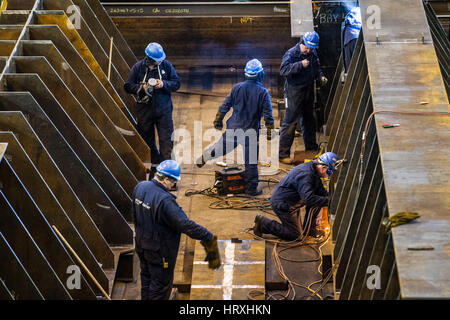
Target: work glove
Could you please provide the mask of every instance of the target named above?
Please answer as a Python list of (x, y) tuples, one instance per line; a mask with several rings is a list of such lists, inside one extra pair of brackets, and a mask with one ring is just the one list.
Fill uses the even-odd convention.
[(272, 132), (274, 129), (274, 124), (266, 124), (267, 134), (267, 139), (269, 142), (272, 138)]
[(205, 250), (206, 254), (205, 262), (206, 261), (208, 261), (208, 265), (210, 269), (216, 269), (220, 267), (221, 266), (221, 262), (220, 255), (217, 242), (217, 236), (213, 236), (212, 240), (208, 241), (203, 240), (200, 242), (203, 246)]
[(222, 130), (223, 128), (223, 119), (225, 115), (226, 114), (222, 114), (219, 110), (216, 115), (216, 117), (213, 123), (216, 130)]

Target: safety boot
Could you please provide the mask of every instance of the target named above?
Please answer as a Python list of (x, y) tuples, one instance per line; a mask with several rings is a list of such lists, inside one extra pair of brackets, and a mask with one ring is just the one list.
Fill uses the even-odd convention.
[(260, 189), (255, 189), (253, 190), (247, 190), (246, 193), (247, 195), (252, 196), (254, 197), (262, 194), (264, 192)]
[(291, 165), (292, 163), (292, 159), (290, 157), (286, 157), (284, 158), (279, 158), (279, 162), (282, 162), (280, 163)]
[(263, 215), (259, 214), (255, 216), (254, 223), (255, 223), (253, 227), (253, 232), (256, 236), (261, 237), (262, 237), (261, 224), (262, 219), (264, 218)]

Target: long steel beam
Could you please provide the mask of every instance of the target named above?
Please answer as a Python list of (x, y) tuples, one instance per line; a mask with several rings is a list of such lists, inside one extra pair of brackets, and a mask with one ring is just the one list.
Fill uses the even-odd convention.
[[(123, 159), (119, 156), (118, 151), (122, 153), (124, 158), (133, 151), (129, 148), (124, 152), (125, 146), (119, 142), (125, 143), (123, 140), (111, 143), (102, 132), (107, 131), (106, 124), (93, 119), (91, 116), (101, 115), (98, 109), (93, 111), (89, 108), (96, 108), (88, 104), (83, 105), (80, 100), (86, 101), (82, 98), (77, 99), (68, 88), (69, 83), (65, 83), (51, 66), (47, 59), (40, 57), (14, 57), (13, 61), (17, 75), (28, 74), (32, 73), (36, 74), (55, 98), (59, 104), (81, 132), (92, 147), (118, 181), (124, 190), (130, 195), (138, 181)], [(133, 162), (129, 162), (137, 169), (140, 167), (136, 157)], [(42, 94), (37, 87), (32, 93), (37, 97)], [(145, 178), (145, 170), (142, 165), (140, 177)], [(110, 127), (115, 134), (118, 131)], [(106, 133), (111, 139), (115, 138)], [(118, 147), (115, 150), (114, 146)]]
[[(107, 78), (108, 70), (108, 59), (96, 40), (89, 31), (89, 29), (85, 23), (81, 20), (81, 26), (79, 30), (72, 27), (70, 21), (64, 11), (35, 11), (37, 18), (38, 24), (43, 25), (57, 25), (72, 43), (83, 58), (88, 61), (88, 64), (100, 80), (107, 85), (108, 83), (112, 84), (114, 92), (119, 95), (128, 111), (132, 116), (135, 121), (136, 117), (134, 108), (128, 109), (128, 106), (134, 105), (134, 101), (131, 95), (126, 92), (123, 85), (124, 81), (116, 69), (111, 66), (111, 70), (110, 79)], [(80, 36), (85, 33), (84, 37)]]
[[(11, 140), (16, 143), (16, 146), (25, 149), (23, 151), (30, 160), (45, 181), (68, 215), (79, 233), (86, 242), (98, 261), (105, 267), (113, 267), (114, 263), (114, 257), (112, 252), (107, 243), (95, 225), (85, 208), (76, 195), (45, 149), (35, 137), (23, 137), (23, 130), (16, 129), (26, 122), (20, 123), (17, 120), (14, 124), (17, 132), (21, 132), (14, 136), (12, 132), (4, 131), (0, 131), (0, 140), (8, 142)], [(30, 154), (25, 151), (26, 149), (31, 150), (30, 145), (34, 148), (34, 153)], [(20, 134), (22, 143), (27, 144), (27, 146), (22, 146), (17, 138)], [(15, 114), (18, 119), (22, 119), (21, 114)], [(0, 113), (1, 117), (7, 117), (4, 113)], [(4, 121), (0, 125), (4, 130)]]
[[(17, 215), (16, 224), (14, 225), (9, 224), (9, 220), (1, 220), (5, 227), (2, 231), (8, 241), (16, 246), (24, 245), (24, 239), (20, 238), (15, 238), (15, 232), (19, 225), (17, 219), (21, 221), (28, 231), (45, 257), (49, 264), (56, 274), (55, 283), (48, 283), (51, 290), (55, 290), (59, 287), (67, 292), (64, 286), (68, 276), (67, 270), (71, 266), (75, 266), (78, 264), (73, 261), (69, 253), (52, 229), (48, 221), (15, 172), (6, 158), (0, 164), (0, 171), (1, 181), (4, 187), (2, 192)], [(77, 299), (95, 299), (96, 296), (84, 277), (80, 279), (81, 285), (79, 290), (73, 290), (65, 297)], [(35, 258), (26, 256), (21, 261), (28, 262), (26, 269), (30, 272), (39, 265), (35, 262)], [(45, 283), (43, 279), (39, 287), (43, 287)], [(42, 269), (36, 269), (37, 272), (42, 273)], [(58, 290), (63, 298), (62, 290)], [(12, 233), (5, 234), (8, 230)], [(55, 294), (54, 299), (58, 298)], [(15, 248), (15, 252), (19, 251)], [(36, 281), (39, 277), (35, 277)]]
[[(23, 66), (27, 72), (35, 72), (40, 75), (43, 80), (47, 79), (42, 72), (50, 64), (52, 69), (57, 73), (57, 75), (67, 87), (83, 108), (111, 145), (117, 152), (121, 159), (137, 179), (144, 180), (146, 169), (142, 162), (129, 144), (96, 99), (87, 88), (67, 62), (60, 54), (50, 41), (21, 41), (21, 50), (25, 56), (43, 56), (40, 58), (32, 58), (31, 61), (27, 60)], [(40, 62), (35, 60), (43, 59), (44, 56), (47, 61)], [(18, 57), (14, 59), (27, 59), (24, 57)], [(16, 65), (16, 71), (20, 64)], [(50, 87), (48, 80), (46, 84)]]
[(0, 204), (3, 216), (0, 220), (0, 249), (5, 257), (11, 257), (11, 264), (0, 264), (0, 299), (95, 299), (102, 294), (85, 271), (81, 269), (81, 289), (72, 290), (66, 281), (70, 275), (69, 268), (78, 264), (53, 230), (52, 224), (58, 228), (101, 286), (107, 291), (111, 291), (117, 264), (117, 246), (133, 248), (133, 232), (126, 220), (131, 220), (130, 196), (138, 181), (145, 179), (146, 169), (142, 161), (150, 161), (149, 148), (137, 132), (133, 97), (124, 91), (124, 81), (137, 60), (98, 1), (76, 0), (10, 0), (0, 15), (0, 83), (0, 140), (9, 143), (9, 150), (3, 158), (5, 144), (0, 144)]
[[(42, 161), (52, 169), (50, 158), (51, 157), (79, 198), (89, 213), (96, 225), (110, 245), (121, 245), (132, 244), (132, 231), (120, 212), (91, 173), (44, 112), (29, 93), (0, 93), (0, 109), (5, 110), (15, 110), (24, 112), (1, 112), (0, 123), (0, 129), (6, 131), (14, 131), (28, 154), (37, 163)], [(49, 157), (42, 155), (45, 151), (49, 152)], [(24, 115), (28, 118), (29, 122), (25, 119)], [(24, 109), (23, 105), (28, 106)]]
[[(106, 33), (93, 12), (89, 8), (85, 0), (76, 1), (66, 0), (43, 0), (43, 9), (48, 11), (57, 10), (61, 10), (67, 13), (68, 8), (74, 8), (79, 9), (79, 16), (70, 20), (84, 41), (88, 46), (90, 50), (97, 58), (105, 74), (108, 74), (110, 43), (111, 39)], [(130, 68), (116, 47), (113, 44), (111, 57), (112, 61), (112, 66), (120, 77), (122, 81), (126, 80), (130, 72)], [(71, 11), (68, 15), (74, 14)]]
[(130, 68), (137, 62), (137, 58), (133, 53), (122, 35), (119, 31), (106, 11), (99, 1), (94, 1), (91, 0), (87, 1), (90, 8), (95, 14), (97, 18), (110, 37), (114, 38), (114, 43), (117, 47), (128, 64)]
[(98, 100), (102, 102), (101, 106), (112, 120), (138, 155), (142, 161), (149, 161), (150, 150), (134, 127), (135, 122), (120, 98), (109, 83), (101, 80), (96, 75), (85, 59), (79, 53), (67, 37), (63, 33), (59, 26), (30, 26), (28, 29), (30, 40), (50, 40), (61, 54), (62, 54), (73, 70), (77, 70), (77, 74), (83, 81), (86, 86)]
[[(333, 218), (334, 263), (337, 267), (335, 278), (336, 296), (342, 299), (377, 299), (442, 298), (450, 296), (448, 288), (450, 266), (445, 247), (449, 240), (450, 226), (448, 194), (450, 190), (446, 160), (449, 156), (450, 127), (448, 99), (443, 79), (446, 75), (443, 68), (448, 50), (437, 33), (436, 25), (432, 26), (434, 45), (422, 1), (400, 1), (360, 0), (363, 26), (345, 83), (336, 74), (333, 85), (334, 94), (329, 97), (327, 109), (329, 113), (326, 133), (330, 134), (329, 148), (347, 161), (338, 174), (333, 176), (329, 185), (333, 191), (329, 209)], [(389, 230), (384, 227), (385, 220), (397, 213), (406, 211), (419, 213), (421, 217), (413, 222), (401, 225)], [(369, 267), (379, 269), (378, 287), (369, 287), (370, 277)], [(399, 127), (384, 129), (382, 124), (399, 123)], [(413, 250), (423, 246), (434, 250)], [(403, 15), (397, 14), (402, 9)], [(437, 172), (436, 167), (443, 168)]]
[(12, 132), (6, 133), (0, 132), (0, 141), (7, 142), (8, 146), (7, 157), (11, 166), (17, 174), (29, 193), (41, 210), (49, 223), (56, 226), (64, 235), (74, 249), (102, 286), (107, 290), (108, 288), (108, 280), (105, 274), (83, 238), (70, 218), (70, 216), (76, 218), (77, 214), (69, 208), (68, 212), (63, 208), (50, 188), (31, 161)]
[[(2, 299), (13, 300), (19, 299), (30, 300), (43, 300), (44, 297), (35, 284), (19, 259), (1, 232), (0, 233), (0, 251), (1, 255), (8, 263), (0, 264), (0, 272), (2, 275), (2, 287), (7, 287), (7, 295), (3, 296)], [(0, 204), (4, 198), (0, 195)]]
[[(63, 106), (61, 106), (39, 77), (35, 74), (9, 74), (4, 76), (5, 82), (9, 91), (17, 91), (22, 92), (28, 90), (43, 109), (49, 118), (62, 134), (73, 150), (75, 150), (80, 159), (99, 182), (125, 218), (131, 219), (131, 210), (129, 205), (131, 197), (118, 181), (118, 177), (114, 176), (108, 167), (89, 143), (87, 139), (66, 112)], [(86, 130), (94, 130), (94, 128), (86, 127)]]

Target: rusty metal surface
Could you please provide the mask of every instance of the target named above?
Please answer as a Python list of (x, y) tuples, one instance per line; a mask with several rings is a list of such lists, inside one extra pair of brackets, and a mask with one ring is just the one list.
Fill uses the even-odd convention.
[[(127, 101), (123, 99), (112, 85), (96, 60), (78, 34), (73, 30), (69, 29), (65, 29), (55, 23), (52, 25), (49, 21), (48, 25), (30, 26), (29, 29), (33, 39), (40, 40), (49, 40), (53, 41), (55, 45), (65, 57), (69, 56), (74, 53), (70, 52), (74, 49), (84, 61), (111, 96), (124, 114), (132, 123), (136, 123), (135, 116), (132, 109), (128, 109), (127, 106), (134, 102), (129, 100)], [(71, 59), (66, 59), (70, 62), (71, 62)], [(36, 32), (32, 31), (36, 28)]]
[[(392, 240), (395, 251), (395, 260), (399, 276), (401, 298), (437, 298), (450, 297), (450, 260), (448, 254), (448, 246), (450, 242), (450, 203), (448, 195), (450, 191), (449, 169), (446, 164), (450, 154), (450, 120), (449, 116), (433, 115), (409, 115), (377, 114), (375, 118), (388, 205), (389, 215), (404, 211), (418, 212), (422, 217), (416, 222), (398, 226), (392, 230)], [(431, 36), (421, 1), (364, 1), (360, 1), (363, 22), (367, 17), (365, 11), (369, 5), (377, 5), (381, 8), (382, 24), (378, 31), (380, 44), (376, 44), (376, 35), (374, 30), (366, 30), (363, 23), (364, 37), (374, 110), (419, 111), (436, 111), (449, 112), (449, 105)], [(433, 246), (435, 250), (413, 252), (407, 249), (411, 244)], [(386, 123), (400, 123), (400, 127), (393, 130), (382, 129), (381, 125)], [(403, 15), (396, 14), (400, 9)]]
[[(80, 129), (84, 129), (72, 114), (85, 115), (79, 119), (85, 126), (95, 126), (98, 130), (97, 135), (101, 134), (103, 139), (97, 139), (104, 142), (96, 148), (97, 152), (105, 158), (110, 160), (110, 162), (103, 160), (110, 166), (121, 168), (120, 172), (110, 169), (118, 178), (124, 176), (131, 180), (133, 188), (136, 181), (145, 179), (145, 169), (144, 165), (126, 141), (94, 98), (89, 92), (63, 58), (55, 51), (50, 57), (50, 61), (43, 57), (16, 57), (12, 60), (15, 62), (15, 71), (18, 73), (24, 72), (38, 74), (59, 101), (62, 106), (71, 101), (72, 107), (67, 112), (75, 122)], [(95, 148), (95, 143), (90, 144)]]
[[(29, 144), (32, 139), (35, 153), (29, 154), (25, 152), (26, 147), (22, 146), (13, 132), (0, 131), (0, 141), (10, 142), (11, 148), (24, 148), (23, 152), (29, 157), (53, 193), (86, 243), (89, 244), (89, 248), (95, 256), (98, 261), (105, 267), (113, 267), (114, 263), (114, 256), (107, 243), (95, 225), (85, 208), (76, 195), (60, 171), (39, 141), (31, 138), (23, 137), (23, 130), (16, 130), (22, 125), (15, 121), (15, 132), (20, 132), (17, 136), (21, 135), (22, 142)], [(14, 164), (20, 168), (20, 162), (15, 161)], [(16, 160), (23, 160), (17, 156)], [(14, 152), (18, 155), (18, 149)], [(5, 116), (3, 112), (0, 116)], [(1, 123), (2, 129), (5, 128)], [(28, 150), (32, 149), (28, 146)]]
[[(145, 168), (142, 161), (149, 161), (149, 149), (135, 129), (136, 120), (128, 106), (135, 105), (132, 97), (124, 92), (124, 81), (136, 59), (122, 37), (118, 35), (113, 43), (112, 52), (111, 78), (106, 76), (109, 65), (110, 37), (119, 33), (103, 9), (97, 17), (99, 2), (80, 0), (10, 0), (7, 8), (0, 16), (0, 66), (3, 70), (0, 76), (0, 140), (8, 141), (10, 148), (0, 165), (0, 185), (2, 214), (10, 213), (9, 219), (0, 219), (2, 256), (14, 257), (10, 265), (2, 264), (0, 271), (8, 273), (2, 279), (15, 279), (9, 283), (21, 286), (16, 292), (28, 291), (21, 297), (11, 293), (5, 281), (0, 283), (0, 298), (12, 299), (23, 297), (53, 299), (95, 299), (101, 294), (90, 278), (82, 271), (81, 290), (68, 290), (65, 286), (68, 275), (67, 266), (77, 265), (51, 228), (52, 223), (58, 227), (96, 278), (107, 291), (111, 289), (116, 267), (112, 246), (133, 244), (133, 232), (126, 219), (131, 220), (130, 207), (130, 195), (138, 181), (145, 179)], [(73, 5), (81, 9), (80, 21), (73, 20), (69, 9)], [(103, 29), (102, 21), (109, 25)]]
[[(57, 25), (63, 32), (97, 76), (105, 86), (109, 83), (113, 92), (109, 93), (116, 93), (124, 103), (125, 107), (134, 105), (134, 101), (130, 95), (125, 90), (123, 85), (124, 81), (112, 64), (110, 82), (107, 78), (108, 62), (106, 55), (90, 32), (88, 27), (82, 21), (80, 29), (70, 28), (70, 22), (64, 11), (36, 11), (37, 19), (38, 23), (42, 25)], [(135, 119), (135, 111), (133, 107), (132, 109), (127, 109), (133, 116)], [(80, 33), (86, 33), (83, 38)]]
[(25, 25), (26, 22), (28, 18), (30, 11), (28, 10), (4, 10), (0, 16), (0, 24), (9, 25)]
[(290, 6), (291, 30), (291, 37), (298, 37), (302, 36), (309, 31), (314, 30), (313, 15), (313, 11), (312, 2), (309, 0), (294, 0), (290, 2), (289, 8)]
[(19, 112), (1, 112), (0, 123), (0, 130), (14, 131), (20, 142), (34, 162), (39, 164), (42, 160), (45, 169), (48, 162), (42, 154), (47, 151), (81, 201), (105, 239), (112, 245), (133, 244), (133, 232), (118, 209), (99, 184), (91, 173), (44, 112), (29, 93), (16, 94), (6, 93), (0, 93), (0, 106), (4, 111), (7, 107), (11, 110), (22, 111), (29, 120), (29, 124), (25, 119), (24, 115)]
[(18, 40), (23, 28), (19, 26), (9, 25), (0, 25), (0, 40)]
[[(95, 51), (91, 45), (90, 49), (98, 59), (99, 55), (94, 52), (97, 52), (105, 57), (107, 62), (109, 58), (110, 38), (88, 5), (85, 0), (45, 0), (43, 3), (43, 10), (60, 10), (67, 11), (67, 8), (77, 5), (80, 10), (80, 20), (74, 23), (80, 22), (80, 29), (77, 30), (87, 45), (97, 43)], [(115, 46), (113, 46), (112, 57), (112, 64), (119, 74), (122, 79), (126, 80), (129, 74), (130, 68), (120, 53)], [(106, 62), (106, 69), (103, 69), (107, 75), (108, 65)]]
[(113, 200), (117, 207), (127, 220), (131, 218), (131, 210), (129, 205), (130, 197), (121, 185), (89, 143), (78, 127), (74, 123), (65, 111), (38, 76), (34, 74), (8, 74), (3, 77), (9, 91), (29, 91), (43, 109), (49, 118), (61, 133), (83, 163), (100, 184), (107, 194)]
[[(18, 293), (18, 300), (27, 299), (27, 295), (42, 295), (44, 299), (72, 299), (66, 286), (56, 274), (49, 262), (43, 254), (31, 235), (1, 190), (0, 190), (0, 206), (2, 214), (0, 225), (0, 231), (7, 242), (11, 252), (3, 252), (2, 257), (6, 257), (13, 254), (20, 264), (23, 269), (19, 268), (15, 270), (10, 268), (18, 268), (15, 262), (11, 259), (11, 265), (3, 263), (1, 268), (7, 268), (10, 270), (3, 270), (2, 277), (6, 277), (7, 283), (11, 282), (12, 289)], [(14, 283), (16, 280), (23, 281), (28, 277), (31, 279), (30, 283), (24, 288)], [(22, 291), (26, 288), (29, 293)]]
[[(18, 258), (0, 231), (0, 250), (1, 256), (9, 262), (7, 263), (0, 264), (0, 271), (2, 275), (2, 286), (4, 285), (8, 290), (11, 297), (5, 297), (5, 299), (13, 300), (16, 295), (18, 300), (20, 299), (29, 300), (43, 300), (44, 298)], [(0, 204), (4, 198), (0, 196)]]
[(142, 161), (149, 161), (150, 153), (148, 147), (142, 138), (137, 132), (134, 126), (136, 124), (135, 120), (129, 120), (132, 118), (131, 114), (127, 117), (128, 112), (125, 108), (125, 106), (116, 93), (113, 95), (109, 94), (113, 89), (108, 82), (105, 86), (103, 81), (100, 81), (89, 67), (84, 59), (80, 56), (78, 52), (62, 32), (57, 26), (30, 26), (28, 29), (31, 40), (51, 40), (57, 49), (63, 56), (80, 78), (95, 97), (102, 102), (102, 107), (114, 123), (124, 132), (124, 136), (128, 142), (139, 156)]
[[(96, 96), (92, 83), (88, 83), (89, 87), (82, 80), (69, 63), (60, 53), (56, 48), (51, 41), (45, 40), (43, 41), (21, 41), (21, 47), (22, 51), (25, 56), (42, 56), (46, 58), (72, 93), (79, 101), (95, 122), (136, 177), (137, 179), (141, 180), (145, 179), (145, 168), (142, 161), (134, 150), (133, 146), (141, 143), (144, 147), (145, 141), (136, 139), (136, 137), (140, 137), (135, 129), (122, 113), (116, 108), (101, 100), (101, 96)], [(130, 136), (135, 139), (125, 140)], [(118, 125), (124, 125), (124, 129)], [(114, 117), (117, 122), (112, 121)], [(142, 146), (141, 150), (146, 150)]]
[[(98, 262), (66, 212), (29, 158), (12, 133), (7, 134), (0, 134), (0, 141), (4, 141), (8, 143), (7, 158), (9, 158), (8, 163), (15, 172), (26, 188), (30, 195), (38, 206), (49, 223), (56, 226), (65, 236), (68, 241), (100, 284), (107, 290), (108, 288), (108, 281)], [(76, 214), (71, 212), (73, 216)]]
[[(4, 187), (2, 191), (19, 218), (27, 229), (41, 251), (55, 272), (58, 278), (66, 280), (68, 275), (67, 268), (72, 265), (76, 265), (63, 245), (59, 240), (46, 219), (44, 215), (25, 188), (13, 169), (12, 169), (7, 160), (0, 163), (0, 174), (2, 183)], [(95, 295), (84, 277), (81, 280), (81, 286), (80, 290), (72, 290), (70, 296), (75, 299), (95, 299)], [(20, 244), (20, 240), (13, 242)], [(51, 287), (55, 288), (58, 286), (54, 285)]]
[(64, 111), (70, 118), (98, 155), (126, 192), (131, 195), (134, 188), (138, 182), (136, 178), (127, 166), (119, 156), (116, 151), (80, 103), (75, 97), (50, 65), (46, 59), (38, 57), (14, 57), (13, 59), (18, 76), (23, 74), (36, 73), (44, 84), (30, 90), (35, 97), (43, 96), (41, 89), (50, 91)]
[(89, 0), (88, 3), (91, 9), (95, 14), (97, 18), (100, 22), (107, 32), (109, 36), (114, 38), (114, 43), (118, 48), (122, 55), (126, 60), (130, 68), (137, 62), (137, 58), (133, 53), (122, 35), (108, 14), (103, 6), (99, 1), (95, 1)]
[(450, 40), (447, 35), (442, 25), (436, 16), (435, 12), (429, 2), (425, 2), (424, 5), (433, 40), (434, 45), (438, 59), (446, 89), (448, 97), (450, 94)]

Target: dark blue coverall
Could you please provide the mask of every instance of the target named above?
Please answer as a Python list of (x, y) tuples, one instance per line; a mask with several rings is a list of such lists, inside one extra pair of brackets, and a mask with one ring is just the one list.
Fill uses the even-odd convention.
[(311, 231), (315, 226), (315, 220), (319, 211), (311, 218), (310, 210), (314, 207), (322, 207), (328, 205), (327, 192), (324, 187), (316, 168), (316, 164), (312, 161), (298, 165), (293, 168), (280, 182), (276, 187), (271, 197), (271, 204), (272, 208), (279, 218), (282, 223), (264, 217), (261, 221), (261, 230), (263, 233), (272, 234), (282, 239), (289, 240), (295, 240), (300, 236), (299, 228), (292, 214), (291, 208), (302, 201), (306, 204), (306, 214), (303, 225), (304, 231), (307, 227), (307, 223), (308, 219), (313, 219), (311, 223)]
[[(312, 49), (310, 54), (305, 55), (301, 53), (300, 44), (297, 44), (287, 51), (283, 57), (280, 69), (280, 75), (286, 77), (285, 90), (285, 94), (287, 98), (287, 103), (285, 115), (281, 127), (279, 149), (279, 158), (285, 158), (290, 157), (290, 151), (294, 138), (297, 121), (300, 119), (305, 147), (306, 150), (317, 150), (315, 121), (313, 112), (314, 96), (314, 81), (324, 76), (320, 66), (320, 62), (315, 49)], [(305, 59), (308, 59), (310, 63), (306, 69), (300, 62)]]
[(141, 276), (141, 294), (142, 300), (167, 300), (171, 293), (174, 271), (180, 240), (181, 233), (184, 233), (193, 239), (211, 241), (213, 236), (207, 229), (190, 220), (176, 202), (176, 197), (169, 192), (164, 186), (154, 179), (141, 182), (135, 187), (133, 194), (133, 215), (135, 226), (136, 251), (140, 260)]
[[(231, 116), (227, 121), (227, 129), (219, 141), (208, 150), (212, 159), (225, 155), (234, 150), (240, 143), (244, 149), (246, 191), (251, 192), (256, 191), (258, 183), (258, 155), (259, 149), (258, 145), (260, 125), (261, 118), (264, 117), (265, 125), (272, 125), (274, 122), (272, 114), (272, 107), (269, 92), (258, 80), (248, 79), (235, 85), (220, 107), (218, 112), (225, 114), (233, 107), (233, 112)], [(239, 139), (239, 132), (246, 134), (244, 139)]]
[[(150, 103), (136, 103), (137, 119), (137, 130), (146, 142), (150, 149), (151, 153), (151, 163), (157, 164), (165, 160), (171, 159), (171, 155), (173, 147), (172, 134), (174, 129), (173, 126), (172, 113), (173, 107), (171, 97), (171, 92), (177, 91), (180, 86), (180, 80), (175, 70), (169, 61), (163, 60), (160, 65), (152, 70), (148, 70), (145, 80), (146, 69), (145, 58), (135, 64), (132, 68), (128, 79), (124, 86), (125, 90), (130, 94), (141, 95), (145, 93), (143, 89), (138, 93), (142, 81), (146, 82), (151, 78), (160, 79), (160, 74), (164, 85), (161, 89), (154, 89)], [(158, 131), (159, 143), (159, 151), (156, 145), (155, 138), (155, 126)]]
[(360, 32), (361, 26), (355, 26), (349, 23), (350, 22), (346, 19), (343, 23), (343, 43), (344, 55), (345, 71), (348, 72), (353, 54), (356, 44)]

